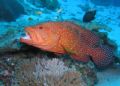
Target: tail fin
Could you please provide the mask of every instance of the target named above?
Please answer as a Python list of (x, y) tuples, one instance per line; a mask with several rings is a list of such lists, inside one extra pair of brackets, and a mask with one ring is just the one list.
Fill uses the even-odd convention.
[(95, 65), (99, 68), (103, 68), (107, 67), (111, 64), (113, 63), (114, 59), (114, 55), (112, 49), (107, 46), (105, 46), (103, 45), (99, 47), (94, 49), (91, 54), (92, 58), (93, 61)]

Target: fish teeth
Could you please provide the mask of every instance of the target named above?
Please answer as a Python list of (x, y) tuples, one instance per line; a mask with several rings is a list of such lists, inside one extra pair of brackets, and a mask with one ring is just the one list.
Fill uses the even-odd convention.
[(30, 40), (30, 36), (26, 33), (26, 36), (25, 36), (21, 38), (26, 39)]

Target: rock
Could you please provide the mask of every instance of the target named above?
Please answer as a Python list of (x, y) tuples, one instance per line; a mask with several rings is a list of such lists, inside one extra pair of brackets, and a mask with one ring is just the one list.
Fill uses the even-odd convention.
[(21, 17), (19, 16), (25, 14), (25, 11), (23, 7), (19, 2), (20, 1), (14, 0), (0, 0), (0, 21), (5, 21), (10, 22), (16, 20), (16, 18)]

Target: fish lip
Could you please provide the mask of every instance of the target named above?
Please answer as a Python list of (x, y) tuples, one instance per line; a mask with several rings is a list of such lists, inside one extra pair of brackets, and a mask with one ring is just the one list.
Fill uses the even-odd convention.
[(27, 32), (25, 32), (25, 36), (23, 37), (22, 38), (22, 39), (29, 40), (31, 39), (31, 35), (30, 35), (29, 31), (24, 30)]

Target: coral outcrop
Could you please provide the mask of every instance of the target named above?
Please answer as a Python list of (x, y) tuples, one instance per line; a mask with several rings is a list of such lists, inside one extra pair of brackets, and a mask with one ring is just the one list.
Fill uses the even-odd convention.
[(65, 64), (62, 59), (52, 58), (54, 59), (48, 59), (48, 57), (41, 58), (41, 59), (36, 57), (36, 58), (29, 59), (25, 59), (23, 60), (19, 63), (18, 64), (15, 69), (15, 73), (14, 84), (11, 85), (14, 86), (41, 86), (45, 85), (52, 86), (83, 86), (93, 86), (94, 83), (95, 85), (96, 79), (96, 75), (94, 78), (95, 72), (89, 67), (81, 64), (81, 67), (80, 65), (76, 67), (75, 65), (71, 65), (71, 67), (70, 67), (66, 65)]

